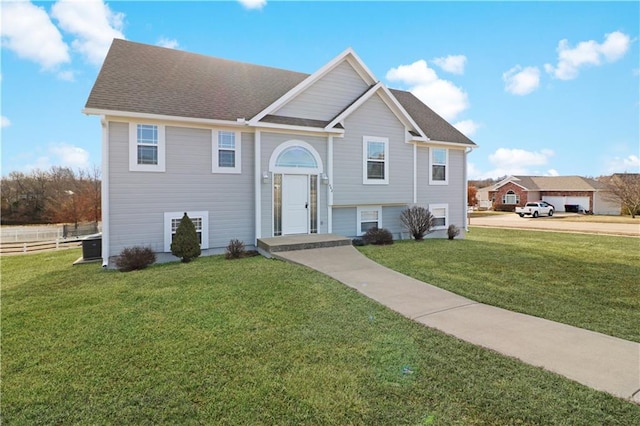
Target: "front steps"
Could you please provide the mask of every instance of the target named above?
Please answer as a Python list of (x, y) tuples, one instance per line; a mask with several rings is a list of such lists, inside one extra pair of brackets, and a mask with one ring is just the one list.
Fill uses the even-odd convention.
[(257, 249), (260, 254), (270, 259), (273, 253), (288, 251), (300, 250), (331, 247), (351, 245), (353, 241), (349, 238), (332, 234), (306, 234), (304, 235), (293, 235), (265, 238), (258, 239), (257, 245)]

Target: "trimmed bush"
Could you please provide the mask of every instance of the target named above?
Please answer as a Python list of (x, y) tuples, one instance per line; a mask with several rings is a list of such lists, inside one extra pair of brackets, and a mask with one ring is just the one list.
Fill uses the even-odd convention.
[(116, 266), (120, 271), (125, 272), (144, 269), (156, 261), (156, 255), (150, 247), (132, 246), (134, 247), (124, 248), (115, 261)]
[(393, 244), (393, 238), (391, 232), (386, 229), (382, 228), (375, 228), (375, 227), (368, 230), (365, 234), (362, 239), (366, 244), (383, 245), (388, 245)]
[(453, 240), (454, 238), (460, 234), (460, 230), (456, 225), (452, 224), (448, 226), (447, 232), (448, 238), (449, 240)]
[(237, 239), (232, 239), (226, 248), (225, 259), (237, 259), (245, 256), (246, 252), (245, 250), (245, 246), (243, 242)]
[(195, 227), (192, 221), (185, 212), (175, 233), (173, 241), (171, 244), (171, 253), (175, 256), (181, 258), (182, 262), (186, 263), (199, 256), (201, 253), (200, 243), (198, 237)]
[(425, 234), (429, 233), (432, 228), (433, 228), (435, 219), (429, 210), (420, 206), (412, 206), (402, 211), (400, 218), (401, 222), (410, 233), (415, 240), (419, 241), (423, 240)]

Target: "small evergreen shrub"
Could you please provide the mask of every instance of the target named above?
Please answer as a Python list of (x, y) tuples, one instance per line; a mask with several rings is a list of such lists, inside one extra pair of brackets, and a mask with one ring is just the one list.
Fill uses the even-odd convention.
[(246, 252), (245, 250), (245, 246), (243, 242), (237, 239), (232, 239), (226, 248), (225, 259), (237, 259), (245, 256)]
[(454, 238), (460, 234), (460, 230), (456, 225), (452, 224), (448, 226), (447, 231), (448, 238), (449, 240), (453, 240)]
[(116, 266), (120, 271), (125, 272), (144, 269), (156, 261), (156, 255), (150, 247), (133, 246), (133, 247), (124, 248), (121, 253), (117, 257), (115, 262)]
[(175, 233), (173, 241), (171, 244), (171, 253), (175, 256), (181, 258), (182, 262), (186, 263), (199, 256), (201, 253), (200, 245), (197, 233), (194, 225), (192, 221), (185, 212)]
[(433, 228), (435, 219), (429, 210), (420, 206), (412, 206), (402, 211), (400, 218), (401, 222), (410, 233), (415, 240), (419, 241), (423, 240), (425, 234), (429, 233), (432, 228)]
[(382, 228), (375, 228), (375, 227), (368, 230), (365, 234), (362, 239), (366, 244), (383, 245), (388, 245), (393, 244), (393, 238), (391, 232), (386, 229)]
[(364, 246), (366, 245), (365, 241), (361, 238), (354, 238), (356, 239), (352, 239), (352, 245), (355, 246)]

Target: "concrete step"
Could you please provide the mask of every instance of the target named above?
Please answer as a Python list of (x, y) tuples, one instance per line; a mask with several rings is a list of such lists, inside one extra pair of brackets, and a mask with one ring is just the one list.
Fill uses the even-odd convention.
[(352, 240), (346, 237), (332, 234), (306, 234), (304, 235), (291, 235), (258, 239), (257, 246), (259, 252), (266, 257), (272, 257), (270, 253), (320, 248), (343, 246), (347, 246), (352, 244)]

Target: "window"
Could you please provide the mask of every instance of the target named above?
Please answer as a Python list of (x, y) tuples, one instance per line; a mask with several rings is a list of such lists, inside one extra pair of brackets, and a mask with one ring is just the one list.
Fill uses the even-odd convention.
[(357, 207), (357, 229), (356, 235), (361, 236), (365, 234), (369, 229), (374, 228), (382, 228), (382, 206), (367, 206), (365, 207)]
[(134, 123), (130, 123), (129, 145), (130, 143), (129, 158), (130, 171), (148, 171), (165, 172), (165, 127), (162, 125)]
[(430, 148), (430, 184), (443, 185), (448, 183), (448, 150), (444, 148)]
[(363, 184), (388, 184), (389, 180), (389, 164), (388, 139), (386, 138), (364, 136), (363, 141)]
[[(192, 221), (196, 229), (200, 243), (201, 249), (209, 249), (208, 230), (208, 211), (186, 211), (187, 215)], [(165, 229), (164, 248), (164, 252), (172, 252), (170, 247), (177, 229), (185, 212), (168, 212), (164, 213), (164, 225)]]
[(212, 173), (241, 173), (241, 139), (240, 132), (212, 130)]
[(448, 225), (448, 204), (432, 204), (429, 206), (429, 210), (433, 216), (434, 220), (433, 229), (436, 230), (442, 229), (446, 229)]
[(515, 205), (519, 204), (520, 200), (519, 199), (519, 195), (514, 192), (513, 190), (508, 190), (503, 196), (503, 204), (510, 204)]

